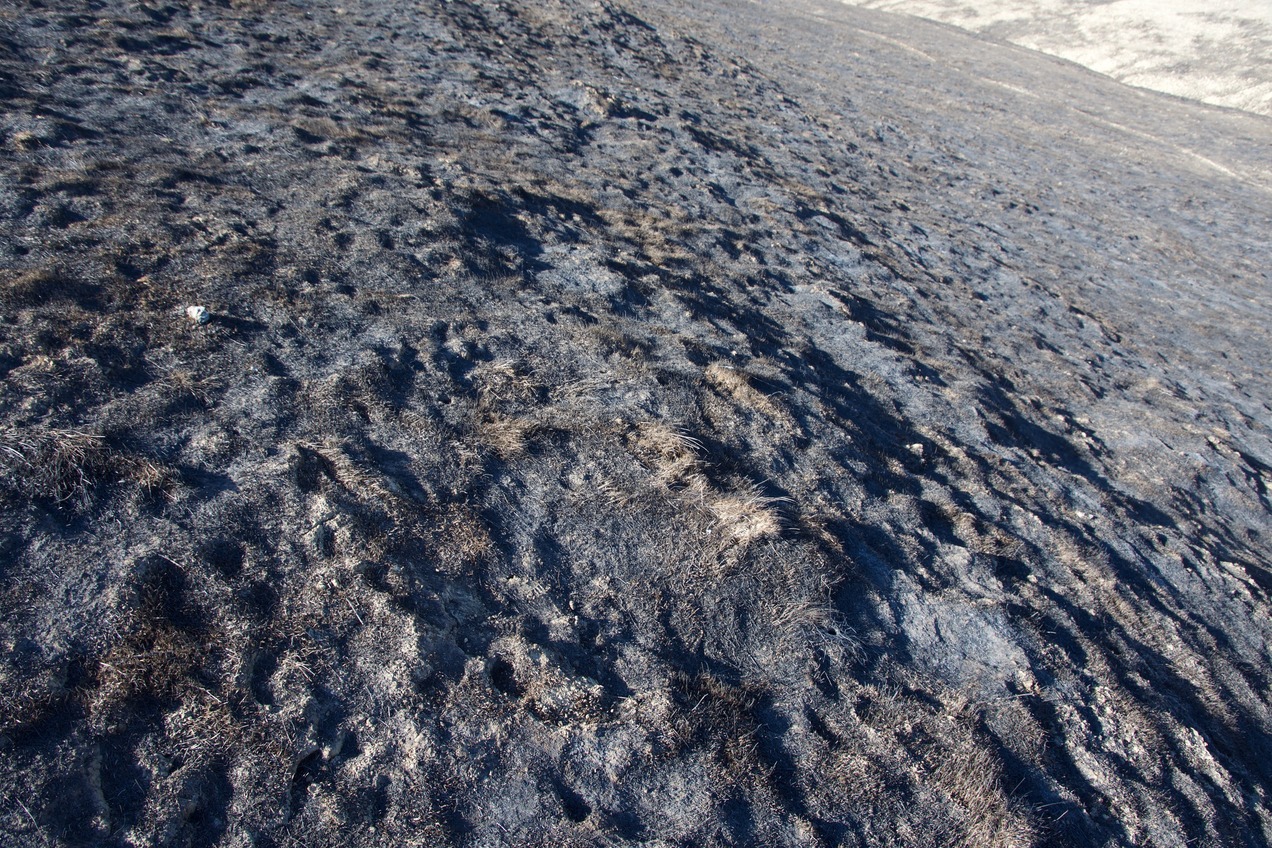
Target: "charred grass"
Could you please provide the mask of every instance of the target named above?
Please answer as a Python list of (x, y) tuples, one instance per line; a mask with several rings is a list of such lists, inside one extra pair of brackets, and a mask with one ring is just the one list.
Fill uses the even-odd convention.
[[(0, 315), (0, 523), (2, 824), (29, 844), (618, 844), (927, 845), (1148, 844), (1162, 835), (1233, 845), (1267, 832), (1262, 574), (1265, 468), (1252, 427), (1227, 409), (1137, 406), (1120, 393), (1165, 357), (1088, 330), (1081, 310), (1008, 268), (1051, 236), (948, 251), (927, 232), (972, 238), (933, 211), (974, 164), (929, 146), (905, 111), (867, 133), (792, 78), (803, 102), (735, 53), (683, 35), (682, 11), (646, 3), (649, 21), (610, 5), (452, 3), (418, 6), (386, 23), (365, 7), (128, 7), (75, 19), (50, 8), (2, 21), (50, 51), (78, 51), (77, 63), (0, 61), (11, 71), (0, 169), (19, 191), (0, 202), (6, 260)], [(1095, 439), (1092, 420), (1123, 403), (1145, 419)], [(135, 89), (123, 115), (102, 80)], [(1190, 448), (1159, 453), (1140, 425)], [(203, 84), (209, 55), (234, 73)], [(1154, 473), (1169, 493), (1129, 493)], [(1236, 432), (1192, 442), (1202, 423)], [(186, 318), (189, 304), (210, 309), (206, 325)], [(992, 360), (999, 341), (1021, 364)], [(1002, 167), (976, 179), (1020, 179)]]

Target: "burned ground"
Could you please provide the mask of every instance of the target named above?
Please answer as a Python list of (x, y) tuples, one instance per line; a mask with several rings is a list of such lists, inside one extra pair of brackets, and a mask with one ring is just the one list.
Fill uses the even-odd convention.
[(788, 2), (246, 3), (11, 5), (0, 11), (0, 373), (0, 825), (12, 845), (1266, 845), (1272, 839), (1269, 617), (1269, 250), (1272, 125), (1264, 119), (1130, 91), (1063, 63), (864, 10)]

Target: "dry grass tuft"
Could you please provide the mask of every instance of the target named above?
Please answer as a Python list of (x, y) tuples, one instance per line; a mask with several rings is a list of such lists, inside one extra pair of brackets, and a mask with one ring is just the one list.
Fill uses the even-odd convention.
[(197, 375), (193, 372), (185, 370), (174, 370), (161, 380), (159, 384), (168, 388), (176, 395), (189, 397), (206, 406), (212, 403), (215, 396), (222, 388), (222, 382), (218, 379)]
[(848, 661), (858, 662), (864, 658), (864, 649), (853, 628), (846, 623), (842, 614), (827, 601), (804, 597), (798, 597), (777, 607), (772, 621), (779, 630), (789, 633), (803, 633), (824, 647), (834, 645)]
[(94, 486), (103, 481), (132, 481), (148, 495), (168, 490), (176, 483), (172, 472), (148, 460), (110, 450), (101, 436), (83, 431), (65, 429), (19, 430), (11, 429), (0, 430), (0, 484), (29, 498), (50, 501), (56, 504), (82, 507), (88, 504)]
[(716, 520), (713, 532), (723, 539), (728, 546), (745, 546), (760, 540), (778, 537), (782, 528), (779, 514), (774, 505), (783, 499), (764, 497), (754, 487), (751, 491), (740, 494), (732, 493), (710, 495), (705, 502), (706, 508)]
[(10, 141), (15, 149), (23, 151), (28, 151), (36, 149), (46, 143), (40, 136), (33, 132), (24, 130), (15, 133), (10, 137)]
[(50, 269), (36, 269), (17, 274), (7, 280), (4, 289), (4, 302), (16, 306), (29, 306), (44, 303), (50, 298), (58, 283), (57, 275)]
[(628, 242), (653, 265), (660, 267), (688, 266), (696, 260), (694, 253), (686, 248), (686, 234), (689, 229), (687, 212), (677, 206), (653, 202), (638, 209), (620, 210), (601, 209), (598, 213), (608, 230), (616, 240), (623, 240)]
[(99, 662), (98, 687), (94, 690), (90, 711), (99, 721), (109, 719), (115, 710), (122, 708), (131, 700), (144, 695), (166, 701), (179, 699), (193, 683), (192, 676), (198, 667), (203, 653), (203, 646), (189, 634), (163, 624), (141, 629), (113, 647)]
[(187, 759), (206, 759), (240, 747), (247, 741), (266, 749), (279, 747), (279, 741), (252, 737), (261, 735), (258, 728), (245, 727), (243, 720), (235, 717), (228, 704), (207, 689), (197, 688), (182, 700), (180, 708), (169, 713), (165, 719), (165, 734)]
[(466, 506), (458, 505), (449, 509), (438, 519), (435, 534), (439, 567), (447, 573), (461, 573), (469, 571), (480, 562), (489, 558), (497, 549), (482, 517)]
[(641, 493), (637, 491), (635, 487), (613, 479), (603, 478), (596, 483), (596, 490), (611, 508), (626, 509), (641, 501)]
[(0, 432), (0, 475), (9, 487), (29, 497), (50, 500), (56, 503), (84, 502), (97, 477), (110, 466), (110, 452), (106, 449), (100, 436), (81, 431), (56, 429), (22, 431), (7, 429)]
[(531, 404), (539, 401), (544, 390), (542, 384), (529, 366), (510, 360), (503, 360), (480, 366), (476, 371), (474, 377), (480, 405), (484, 408), (496, 408), (509, 404)]
[(759, 728), (754, 711), (764, 692), (758, 687), (747, 684), (733, 684), (705, 672), (692, 675), (677, 671), (670, 680), (677, 711), (673, 741), (681, 747), (705, 744), (712, 750), (720, 765), (729, 773), (747, 772), (755, 765)]
[(327, 439), (321, 444), (299, 442), (295, 444), (296, 455), (294, 461), (304, 474), (325, 476), (359, 499), (366, 500), (372, 498), (391, 507), (407, 497), (401, 486), (393, 479), (368, 466), (353, 456), (349, 445), (339, 439)]
[[(931, 834), (925, 844), (971, 848), (1021, 848), (1034, 844), (1035, 835), (1027, 816), (1003, 788), (1001, 778), (1002, 763), (969, 722), (946, 709), (934, 709), (932, 704), (917, 700), (896, 684), (881, 689), (869, 684), (861, 690), (867, 704), (862, 719), (875, 737), (903, 747), (907, 754), (879, 761), (886, 784), (912, 787), (916, 802), (925, 803), (931, 815), (920, 814)], [(847, 761), (834, 770), (834, 780), (853, 787), (859, 780)], [(955, 703), (962, 703), (962, 697), (954, 697)], [(895, 791), (880, 785), (885, 792)]]
[(500, 458), (506, 461), (516, 459), (523, 456), (528, 452), (529, 438), (538, 428), (537, 424), (524, 418), (492, 415), (480, 424), (479, 431), (481, 441)]
[(121, 458), (126, 470), (126, 477), (138, 486), (145, 495), (151, 497), (161, 494), (170, 495), (179, 482), (172, 469), (161, 466), (148, 460), (137, 458)]
[(658, 483), (670, 489), (688, 489), (701, 493), (705, 492), (709, 485), (702, 471), (703, 465), (699, 458), (703, 447), (700, 441), (659, 422), (648, 422), (637, 425), (633, 443), (638, 453), (651, 467)]
[(1001, 786), (1001, 767), (997, 759), (986, 749), (969, 745), (948, 753), (931, 774), (932, 782), (955, 801), (955, 814), (949, 828), (951, 832), (945, 844), (970, 848), (997, 846), (1012, 848), (1033, 844), (1033, 833), (1027, 822), (1014, 811)]
[(778, 417), (783, 414), (770, 398), (752, 386), (749, 378), (744, 372), (734, 367), (716, 362), (706, 368), (705, 375), (707, 381), (722, 394), (731, 398), (742, 407), (757, 410), (771, 417)]
[(757, 542), (778, 537), (784, 528), (778, 505), (785, 499), (766, 497), (756, 485), (725, 490), (713, 483), (708, 475), (709, 466), (701, 457), (703, 443), (680, 431), (658, 422), (637, 424), (631, 443), (637, 455), (652, 471), (655, 484), (671, 494), (682, 504), (706, 518), (708, 539), (704, 567), (711, 573), (736, 562), (749, 546)]

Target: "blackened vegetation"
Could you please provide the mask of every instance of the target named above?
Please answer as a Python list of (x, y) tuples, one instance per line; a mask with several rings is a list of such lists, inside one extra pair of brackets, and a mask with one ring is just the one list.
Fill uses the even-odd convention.
[(1270, 833), (1269, 421), (1265, 123), (1124, 92), (1051, 62), (838, 6), (719, 3), (234, 3), (38, 5), (0, 16), (0, 827), (14, 845), (948, 845), (1269, 844)]

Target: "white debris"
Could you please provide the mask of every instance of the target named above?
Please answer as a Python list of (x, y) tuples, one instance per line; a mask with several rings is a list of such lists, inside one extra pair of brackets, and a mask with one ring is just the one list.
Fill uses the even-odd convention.
[(210, 322), (211, 318), (211, 313), (206, 307), (199, 305), (191, 305), (186, 308), (186, 316), (193, 322), (199, 325), (204, 325)]

